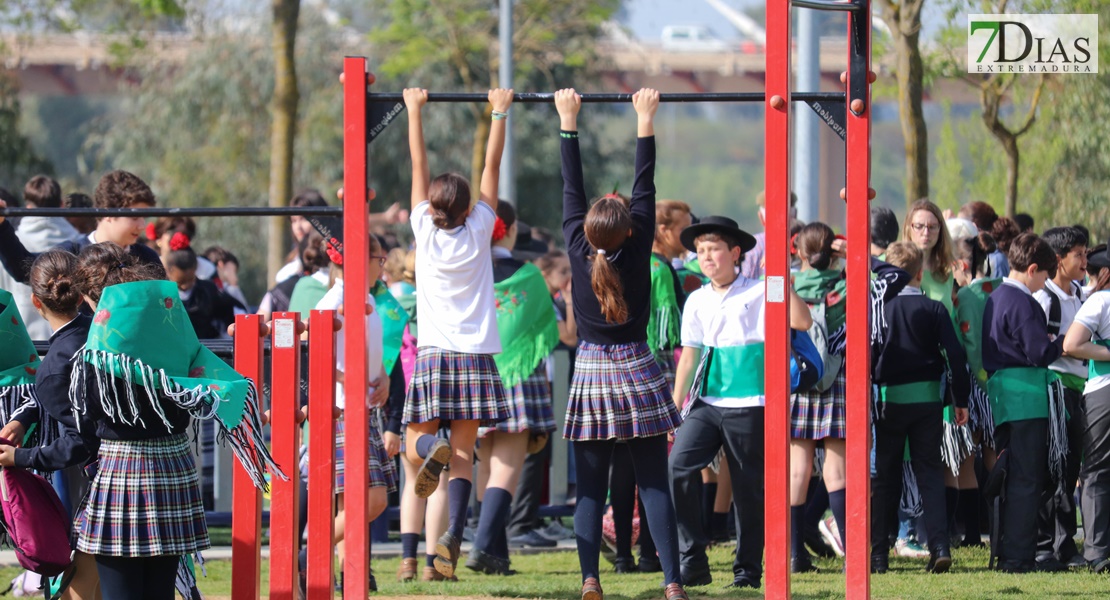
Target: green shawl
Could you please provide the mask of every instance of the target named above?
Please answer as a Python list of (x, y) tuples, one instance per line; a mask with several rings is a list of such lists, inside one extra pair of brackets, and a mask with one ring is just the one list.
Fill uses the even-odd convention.
[[(35, 390), (35, 375), (40, 362), (38, 354), (26, 330), (13, 296), (10, 292), (0, 289), (0, 338), (4, 339), (4, 344), (0, 344), (0, 418), (3, 424), (8, 423), (20, 408), (37, 401)], [(11, 440), (18, 443), (24, 440)]]
[(846, 291), (846, 281), (842, 275), (842, 271), (838, 269), (817, 270), (812, 268), (794, 274), (794, 283), (795, 291), (799, 297), (809, 303), (814, 303), (819, 300), (826, 303), (826, 328), (830, 335), (838, 330), (845, 322), (846, 308), (844, 299)]
[[(84, 413), (86, 399), (80, 391), (86, 388), (78, 381), (91, 371), (100, 392), (100, 404), (107, 418), (129, 425), (140, 424), (141, 402), (148, 401), (168, 431), (172, 427), (162, 408), (164, 402), (171, 402), (198, 419), (215, 421), (219, 429), (219, 440), (227, 442), (257, 487), (266, 489), (265, 472), (267, 467), (279, 477), (287, 478), (269, 453), (262, 431), (257, 390), (254, 382), (242, 376), (199, 342), (173, 282), (158, 280), (126, 283), (105, 288), (96, 309), (86, 344), (75, 367), (70, 399), (76, 411)], [(133, 386), (139, 386), (146, 394), (135, 394)], [(115, 377), (124, 381), (125, 386), (116, 386)], [(147, 423), (146, 427), (157, 427), (158, 423)]]
[(649, 349), (657, 356), (670, 352), (681, 343), (681, 315), (674, 285), (674, 279), (669, 266), (653, 254), (651, 258), (651, 300), (647, 332)]
[(410, 319), (409, 314), (392, 294), (384, 283), (380, 280), (375, 283), (371, 292), (375, 300), (376, 308), (382, 324), (383, 336), (383, 363), (387, 376), (392, 373), (393, 368), (400, 355), (404, 330)]
[(506, 388), (513, 387), (529, 376), (552, 351), (559, 341), (558, 326), (545, 279), (539, 269), (534, 264), (526, 264), (510, 277), (494, 286), (497, 321), (502, 350), (494, 359)]

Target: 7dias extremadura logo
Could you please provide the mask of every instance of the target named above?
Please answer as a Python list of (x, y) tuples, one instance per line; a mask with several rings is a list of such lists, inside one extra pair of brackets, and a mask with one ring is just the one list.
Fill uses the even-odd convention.
[(1000, 73), (1098, 73), (1098, 15), (1023, 14), (990, 15), (974, 14), (968, 17), (968, 72), (975, 74)]

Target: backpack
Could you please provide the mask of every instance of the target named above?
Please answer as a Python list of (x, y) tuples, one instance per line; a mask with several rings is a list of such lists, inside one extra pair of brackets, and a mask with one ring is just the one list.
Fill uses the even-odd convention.
[(813, 322), (807, 333), (814, 346), (823, 366), (823, 371), (821, 377), (811, 389), (817, 392), (825, 392), (831, 388), (843, 364), (844, 357), (833, 352), (829, 342), (833, 332), (828, 331), (826, 320), (826, 303), (823, 299), (814, 301), (806, 300)]
[[(61, 573), (70, 565), (72, 550), (69, 533), (71, 518), (52, 486), (42, 477), (21, 468), (1, 468), (0, 473), (0, 502), (3, 514), (3, 528), (15, 549), (18, 561), (23, 568), (47, 577), (52, 577)], [(11, 445), (7, 440), (0, 439), (0, 444)]]
[(822, 378), (824, 374), (824, 367), (820, 353), (809, 336), (804, 332), (791, 329), (790, 333), (792, 350), (790, 366), (791, 382), (791, 393), (802, 393), (810, 391)]

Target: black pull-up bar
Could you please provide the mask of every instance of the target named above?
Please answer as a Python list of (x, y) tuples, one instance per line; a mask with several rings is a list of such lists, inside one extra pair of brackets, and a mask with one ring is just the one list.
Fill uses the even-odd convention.
[(863, 4), (857, 0), (792, 0), (791, 4), (797, 7), (828, 11), (857, 11), (863, 9)]
[[(660, 102), (763, 102), (767, 98), (764, 93), (753, 92), (749, 93), (660, 93)], [(472, 102), (485, 102), (489, 99), (486, 93), (430, 93), (428, 95), (428, 102), (460, 103)], [(612, 103), (631, 102), (632, 93), (580, 93), (582, 103)], [(804, 92), (791, 94), (792, 100), (802, 102), (824, 102), (843, 101), (845, 96), (844, 92)], [(554, 103), (554, 93), (514, 93), (514, 103)], [(403, 94), (395, 92), (389, 93), (367, 93), (367, 100), (371, 103), (403, 102)]]
[(10, 207), (0, 208), (0, 216), (11, 217), (36, 216), (50, 216), (57, 217), (80, 216), (109, 217), (121, 216), (128, 217), (164, 217), (168, 216), (211, 217), (307, 216), (343, 216), (343, 207), (329, 206), (306, 206), (304, 207), (187, 207), (127, 208), (101, 209), (97, 208), (32, 208)]

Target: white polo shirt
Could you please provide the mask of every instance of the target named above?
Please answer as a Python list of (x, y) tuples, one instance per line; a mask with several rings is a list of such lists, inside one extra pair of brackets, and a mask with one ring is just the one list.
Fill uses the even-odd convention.
[[(695, 291), (687, 298), (682, 317), (681, 337), (683, 346), (694, 348), (740, 346), (764, 342), (765, 325), (765, 286), (763, 281), (749, 279), (740, 274), (723, 295), (712, 289), (712, 284), (708, 284)], [(765, 406), (765, 397), (761, 395), (742, 398), (701, 397), (702, 402), (723, 408), (737, 408)]]
[[(1048, 279), (1045, 284), (1045, 288), (1033, 294), (1034, 299), (1039, 303), (1048, 317), (1051, 305), (1051, 299), (1049, 295), (1054, 293), (1060, 300), (1060, 325), (1059, 336), (1065, 336), (1076, 315), (1083, 303), (1080, 297), (1074, 293), (1078, 286), (1071, 286), (1072, 290), (1064, 291), (1052, 279)], [(1052, 370), (1086, 378), (1089, 371), (1082, 360), (1071, 357), (1061, 356), (1048, 367)]]
[[(1092, 294), (1075, 315), (1074, 322), (1083, 325), (1092, 333), (1092, 341), (1098, 341), (1110, 339), (1110, 291), (1101, 291)], [(1088, 380), (1083, 390), (1086, 395), (1110, 385), (1110, 375), (1103, 375)]]

